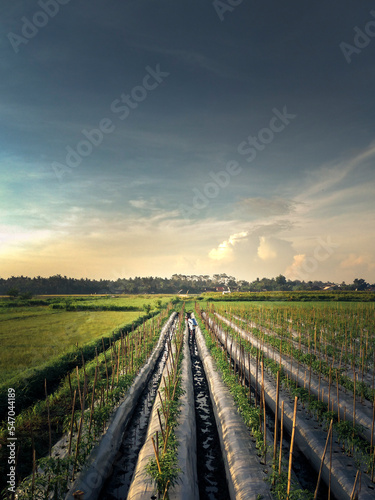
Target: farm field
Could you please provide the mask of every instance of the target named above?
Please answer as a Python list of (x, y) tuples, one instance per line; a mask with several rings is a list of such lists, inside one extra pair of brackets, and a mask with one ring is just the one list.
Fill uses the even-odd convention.
[(141, 316), (169, 302), (170, 297), (164, 296), (144, 296), (100, 297), (96, 298), (88, 297), (75, 297), (67, 296), (47, 300), (48, 305), (40, 306), (32, 306), (33, 300), (29, 301), (29, 305), (18, 307), (8, 307), (13, 303), (6, 299), (0, 301), (0, 341), (3, 348), (0, 352), (0, 385), (17, 376), (21, 376), (27, 370), (41, 368), (46, 362), (50, 363), (56, 358), (70, 351), (81, 347), (88, 342), (110, 334), (113, 329), (133, 323)]
[[(312, 499), (325, 500), (331, 487), (334, 500), (352, 498), (350, 492), (359, 493), (362, 484), (363, 495), (358, 500), (374, 498), (375, 462), (374, 430), (375, 416), (375, 327), (374, 322), (375, 304), (370, 302), (296, 301), (216, 301), (190, 298), (188, 302), (169, 297), (168, 309), (159, 314), (163, 299), (152, 296), (149, 308), (144, 297), (137, 296), (137, 307), (128, 299), (112, 298), (60, 299), (46, 307), (6, 308), (0, 314), (0, 325), (35, 322), (37, 329), (28, 328), (30, 333), (41, 330), (44, 321), (64, 338), (67, 334), (59, 330), (59, 317), (66, 328), (81, 332), (81, 340), (94, 323), (102, 333), (79, 343), (77, 365), (65, 372), (59, 388), (46, 399), (42, 397), (18, 416), (15, 426), (23, 440), (27, 441), (31, 426), (40, 426), (36, 455), (51, 472), (54, 466), (44, 459), (49, 448), (48, 426), (52, 426), (52, 444), (65, 432), (74, 450), (64, 458), (66, 473), (59, 487), (65, 492), (67, 475), (73, 476), (76, 467), (84, 467), (94, 441), (106, 435), (108, 418), (120, 397), (128, 397), (130, 384), (150, 355), (167, 320), (170, 329), (165, 332), (165, 352), (181, 351), (185, 312), (195, 314), (199, 326), (196, 335), (188, 335), (184, 359), (191, 358), (190, 376), (186, 378), (182, 392), (178, 388), (178, 355), (171, 354), (171, 361), (159, 383), (170, 381), (167, 389), (158, 389), (164, 397), (156, 396), (159, 412), (153, 409), (155, 433), (144, 437), (144, 445), (156, 462), (151, 466), (160, 496), (175, 483), (177, 471), (175, 440), (180, 436), (167, 429), (168, 413), (166, 402), (169, 397), (193, 390), (195, 401), (186, 402), (182, 415), (189, 434), (205, 435), (229, 423), (220, 423), (214, 415), (231, 413), (242, 419), (243, 437), (234, 445), (234, 435), (229, 447), (236, 446), (236, 453), (247, 453), (245, 461), (250, 468), (242, 477), (235, 460), (230, 467), (231, 481), (248, 493), (254, 488), (268, 499), (281, 500), (288, 498)], [(199, 489), (218, 485), (225, 472), (207, 470), (202, 463), (197, 467)], [(102, 350), (80, 362), (84, 347), (93, 342), (100, 348), (104, 324), (114, 320), (116, 336), (112, 336), (110, 324)], [(120, 330), (116, 318), (135, 321), (147, 313), (150, 319), (134, 328)], [(32, 450), (29, 443), (21, 452), (29, 462), (22, 462), (22, 475), (30, 474)], [(114, 498), (122, 498), (115, 493), (121, 474), (107, 481)], [(206, 401), (203, 408), (213, 407), (197, 419), (190, 420), (186, 415), (202, 410), (202, 397)], [(225, 460), (226, 444), (221, 442), (215, 461)], [(219, 392), (214, 397), (202, 383), (204, 372), (208, 383)], [(202, 438), (197, 437), (197, 456), (218, 451), (199, 449)], [(296, 433), (297, 456), (293, 455), (293, 427)], [(132, 455), (124, 458), (135, 467), (137, 460)], [(54, 337), (48, 337), (48, 325), (43, 336), (53, 345)], [(167, 451), (169, 431), (172, 435), (171, 452)], [(174, 466), (170, 468), (170, 453), (174, 454)], [(169, 473), (172, 481), (169, 485), (164, 481)], [(48, 489), (50, 480), (40, 479)], [(43, 394), (43, 379), (37, 382)], [(24, 491), (33, 484), (30, 477)], [(81, 426), (86, 429), (82, 443)], [(217, 410), (216, 404), (223, 404), (222, 411)], [(227, 388), (218, 388), (223, 381)], [(218, 443), (219, 437), (208, 440)], [(235, 401), (227, 399), (230, 392)], [(321, 462), (322, 474), (317, 474)], [(147, 402), (149, 388), (145, 387)], [(65, 416), (62, 429), (61, 415)], [(6, 437), (5, 428), (0, 437)]]
[[(30, 470), (32, 455), (30, 448), (30, 427), (33, 430), (37, 458), (43, 457), (48, 449), (48, 438), (53, 445), (67, 426), (65, 419), (71, 410), (72, 400), (71, 387), (82, 390), (85, 398), (89, 399), (86, 385), (79, 389), (79, 379), (88, 384), (96, 386), (101, 408), (97, 421), (108, 418), (108, 413), (147, 358), (150, 349), (156, 340), (161, 319), (168, 313), (163, 306), (170, 303), (170, 297), (139, 296), (134, 299), (130, 298), (117, 299), (101, 298), (96, 301), (64, 297), (42, 306), (7, 307), (9, 300), (0, 309), (0, 338), (3, 348), (1, 352), (1, 405), (2, 415), (8, 411), (7, 397), (10, 389), (16, 395), (15, 420), (20, 456), (18, 470), (21, 478)], [(7, 432), (7, 424), (5, 420), (1, 425), (0, 440), (5, 452), (4, 441)], [(1, 470), (5, 463), (3, 453), (0, 453)], [(75, 309), (76, 304), (86, 306), (83, 310)], [(113, 306), (131, 310), (110, 310)], [(4, 486), (5, 474), (0, 483), (0, 491)], [(46, 390), (51, 398), (47, 403), (45, 397)], [(119, 353), (123, 350), (121, 365)], [(99, 385), (104, 392), (99, 393)], [(78, 395), (76, 402), (78, 411)]]
[(0, 340), (2, 347), (0, 354), (0, 379), (1, 384), (16, 376), (21, 376), (24, 371), (31, 368), (40, 368), (46, 361), (51, 362), (55, 358), (87, 342), (109, 333), (116, 327), (134, 322), (143, 312), (90, 311), (64, 312), (47, 309), (41, 311), (20, 310), (11, 314), (6, 314), (4, 319), (0, 311)]

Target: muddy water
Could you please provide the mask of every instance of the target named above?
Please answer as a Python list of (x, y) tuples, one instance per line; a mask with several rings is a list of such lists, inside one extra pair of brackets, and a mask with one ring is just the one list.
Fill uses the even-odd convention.
[(113, 472), (104, 486), (99, 497), (100, 500), (121, 500), (126, 499), (137, 462), (137, 458), (146, 438), (149, 419), (151, 414), (154, 401), (156, 396), (167, 355), (167, 343), (164, 351), (158, 360), (152, 376), (147, 386), (141, 396), (135, 409), (131, 420), (125, 433), (123, 442), (113, 464)]
[(208, 386), (202, 363), (199, 357), (195, 339), (190, 338), (189, 344), (191, 357), (194, 386), (194, 392), (197, 432), (197, 465), (200, 500), (227, 500), (230, 498), (227, 486), (225, 471), (215, 419), (209, 393)]

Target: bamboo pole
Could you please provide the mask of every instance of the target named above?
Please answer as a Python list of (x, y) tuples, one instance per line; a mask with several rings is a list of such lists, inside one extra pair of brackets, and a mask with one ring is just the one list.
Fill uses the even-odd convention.
[(291, 439), (289, 457), (288, 473), (287, 494), (287, 499), (289, 499), (290, 492), (291, 486), (291, 481), (292, 461), (293, 451), (295, 432), (296, 422), (297, 404), (298, 398), (299, 397), (295, 396), (294, 407), (293, 419), (293, 423)]
[(331, 485), (332, 467), (332, 453), (333, 437), (333, 433), (331, 428), (330, 443), (330, 449), (329, 468), (329, 475), (328, 494), (328, 500), (332, 499), (331, 498)]
[(50, 411), (49, 400), (48, 402), (47, 384), (47, 380), (45, 379), (45, 392), (47, 411), (48, 426), (49, 436), (49, 456), (51, 457), (52, 442), (51, 429)]
[(274, 441), (273, 460), (274, 464), (275, 464), (277, 452), (277, 448), (278, 428), (278, 420), (279, 400), (279, 395), (280, 375), (280, 369), (277, 373), (276, 392), (275, 412), (275, 416), (274, 437)]
[(355, 477), (355, 481), (353, 487), (353, 489), (351, 493), (350, 500), (354, 500), (354, 499), (358, 498), (356, 494), (355, 496), (355, 491), (358, 478), (361, 474), (360, 470), (358, 469)]
[(82, 412), (83, 410), (83, 403), (81, 391), (80, 386), (79, 370), (77, 365), (76, 367), (76, 371), (78, 387), (78, 392), (81, 408)]
[(75, 405), (77, 390), (74, 391), (74, 392), (72, 408), (71, 422), (70, 427), (70, 436), (69, 443), (68, 454), (70, 457), (71, 452), (71, 448), (73, 433), (74, 416), (75, 412)]
[(281, 412), (280, 431), (280, 442), (279, 461), (279, 466), (278, 473), (279, 477), (281, 475), (282, 457), (282, 448), (283, 436), (283, 432), (284, 412), (284, 401), (282, 401), (281, 406)]
[(340, 409), (339, 392), (339, 379), (338, 370), (336, 370), (336, 378), (337, 396), (337, 403), (338, 419), (338, 423), (340, 423)]
[(157, 463), (159, 474), (161, 474), (161, 469), (159, 459), (159, 453), (155, 443), (154, 437), (152, 437), (152, 442)]
[(319, 470), (317, 483), (314, 495), (314, 500), (316, 500), (320, 483), (322, 470), (324, 462), (324, 460), (330, 437), (330, 435), (332, 431), (333, 419), (331, 419), (326, 441), (325, 446), (321, 460), (320, 468)]
[(95, 369), (95, 375), (94, 380), (92, 393), (91, 408), (90, 416), (89, 429), (88, 431), (90, 435), (90, 433), (92, 424), (93, 413), (94, 409), (95, 397), (95, 392), (97, 379), (98, 371), (98, 366), (96, 366)]

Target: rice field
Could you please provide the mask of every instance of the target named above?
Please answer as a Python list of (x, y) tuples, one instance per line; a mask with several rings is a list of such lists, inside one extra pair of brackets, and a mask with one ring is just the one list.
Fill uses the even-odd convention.
[(40, 306), (8, 307), (9, 299), (0, 300), (0, 343), (2, 347), (0, 351), (0, 385), (17, 376), (21, 377), (31, 369), (39, 369), (56, 358), (70, 351), (81, 347), (86, 343), (104, 336), (108, 336), (115, 328), (130, 324), (147, 313), (147, 308), (152, 311), (170, 301), (170, 297), (149, 296), (81, 298), (67, 296), (62, 298), (50, 299), (50, 305)]

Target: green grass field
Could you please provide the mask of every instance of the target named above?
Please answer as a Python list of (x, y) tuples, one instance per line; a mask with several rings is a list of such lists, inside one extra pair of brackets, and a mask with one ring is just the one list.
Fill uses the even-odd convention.
[[(112, 330), (117, 327), (130, 324), (138, 318), (146, 314), (144, 306), (151, 305), (151, 311), (156, 309), (158, 305), (164, 305), (170, 301), (170, 296), (143, 295), (143, 296), (99, 297), (65, 297), (50, 299), (50, 305), (38, 306), (9, 307), (9, 299), (0, 300), (0, 344), (2, 348), (0, 352), (0, 385), (17, 376), (21, 377), (31, 369), (39, 369), (67, 352), (82, 346), (86, 343), (104, 336), (109, 336)], [(75, 306), (78, 310), (52, 309), (56, 304)], [(110, 310), (112, 308), (132, 308), (137, 310), (132, 311)], [(94, 310), (79, 310), (80, 307)]]
[(21, 375), (26, 369), (39, 367), (75, 347), (77, 343), (80, 347), (86, 342), (107, 334), (117, 326), (130, 323), (138, 318), (143, 312), (92, 311), (66, 312), (38, 308), (38, 310), (20, 310), (5, 314), (0, 314), (0, 341), (2, 348), (0, 352), (0, 379), (1, 383), (17, 375)]

